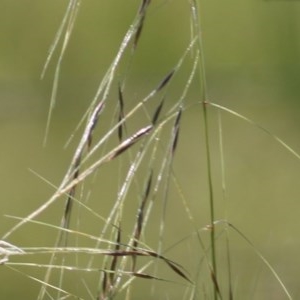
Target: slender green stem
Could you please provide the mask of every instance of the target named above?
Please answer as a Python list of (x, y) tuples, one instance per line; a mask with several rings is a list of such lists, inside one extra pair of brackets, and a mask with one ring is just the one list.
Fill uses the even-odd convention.
[(214, 224), (215, 218), (214, 199), (212, 179), (211, 162), (211, 154), (209, 140), (209, 127), (208, 122), (207, 99), (207, 87), (205, 70), (205, 66), (203, 46), (201, 33), (200, 22), (199, 3), (198, 5), (199, 0), (193, 0), (192, 5), (192, 13), (194, 29), (197, 36), (198, 43), (198, 47), (200, 52), (200, 57), (199, 72), (201, 87), (201, 101), (203, 108), (203, 114), (205, 141), (206, 154), (207, 166), (207, 174), (209, 193), (210, 219), (210, 224), (211, 232), (210, 236), (211, 252), (211, 267), (212, 277), (214, 285), (214, 299), (216, 300), (218, 294), (217, 271), (216, 255), (215, 238), (215, 231)]
[(206, 153), (207, 165), (207, 173), (209, 192), (210, 215), (210, 224), (211, 234), (210, 233), (211, 252), (212, 270), (213, 274), (212, 275), (214, 279), (214, 299), (217, 299), (217, 267), (216, 258), (215, 235), (215, 229), (214, 224), (215, 218), (214, 199), (212, 179), (211, 164), (211, 159), (209, 141), (209, 132), (208, 119), (207, 104), (204, 100), (203, 103), (203, 116), (204, 120), (205, 142)]

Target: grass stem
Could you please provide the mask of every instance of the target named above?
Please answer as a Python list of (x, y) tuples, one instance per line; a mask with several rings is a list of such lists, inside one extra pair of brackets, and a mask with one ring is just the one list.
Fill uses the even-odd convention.
[(211, 234), (210, 235), (211, 257), (211, 275), (214, 285), (214, 299), (216, 300), (218, 296), (217, 270), (216, 254), (215, 239), (215, 233), (214, 224), (215, 218), (214, 199), (212, 179), (211, 164), (211, 154), (209, 142), (209, 134), (208, 115), (207, 106), (208, 102), (206, 76), (205, 72), (204, 49), (202, 39), (200, 24), (200, 8), (198, 0), (193, 0), (191, 9), (192, 11), (192, 15), (193, 29), (197, 37), (198, 45), (197, 45), (200, 53), (200, 57), (199, 72), (201, 88), (201, 101), (203, 109), (204, 134), (205, 136), (205, 146), (207, 166), (207, 175), (209, 194), (210, 221)]

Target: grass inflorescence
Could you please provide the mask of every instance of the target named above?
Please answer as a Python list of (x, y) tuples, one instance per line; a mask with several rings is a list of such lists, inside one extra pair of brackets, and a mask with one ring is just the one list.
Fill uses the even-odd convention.
[[(100, 82), (92, 100), (68, 143), (69, 148), (75, 135), (79, 140), (65, 176), (51, 197), (27, 216), (22, 218), (13, 217), (17, 222), (3, 237), (4, 241), (27, 224), (57, 232), (57, 236), (52, 247), (41, 246), (37, 237), (35, 247), (18, 247), (3, 241), (0, 245), (1, 263), (37, 283), (39, 287), (38, 300), (50, 299), (170, 299), (242, 299), (241, 293), (235, 290), (238, 276), (233, 269), (235, 244), (231, 242), (232, 235), (236, 234), (254, 254), (263, 267), (275, 278), (277, 285), (286, 299), (292, 299), (290, 292), (270, 262), (241, 230), (229, 220), (227, 205), (220, 219), (219, 200), (229, 201), (226, 192), (226, 154), (224, 150), (222, 115), (229, 115), (252, 125), (255, 129), (263, 132), (299, 159), (299, 154), (271, 132), (245, 116), (211, 100), (208, 95), (203, 40), (201, 33), (200, 8), (197, 0), (186, 1), (190, 11), (191, 36), (177, 62), (167, 70), (145, 96), (133, 96), (135, 85), (129, 88), (127, 84), (142, 41), (147, 39), (147, 21), (162, 7), (149, 0), (142, 0), (114, 58)], [(53, 88), (45, 136), (45, 145), (51, 130), (51, 121), (59, 88), (61, 66), (82, 2), (78, 0), (70, 0), (63, 20), (48, 55), (43, 73), (43, 78), (58, 46), (62, 42), (53, 81)], [(59, 224), (51, 224), (41, 220), (44, 213), (57, 201), (64, 202)], [(193, 199), (193, 193), (185, 185), (194, 176), (198, 177), (197, 200)], [(215, 116), (217, 111), (218, 117), (217, 137), (219, 144), (215, 150), (212, 140), (216, 137), (210, 116)], [(217, 151), (219, 159), (220, 184), (216, 188), (214, 158)], [(181, 139), (189, 134), (191, 130), (198, 141), (182, 146)], [(30, 275), (30, 269), (43, 269), (43, 276)], [(197, 115), (197, 121), (191, 125), (187, 120), (194, 111)], [(183, 165), (190, 159), (194, 162), (195, 169)], [(101, 132), (101, 125), (111, 121), (105, 133)], [(175, 87), (179, 78), (183, 87), (181, 90)], [(22, 257), (17, 263), (12, 260), (14, 256)], [(222, 197), (217, 197), (220, 187), (223, 193)], [(199, 176), (194, 174), (195, 170), (199, 170)], [(128, 100), (131, 96), (135, 102)], [(193, 92), (195, 85), (197, 92)]]

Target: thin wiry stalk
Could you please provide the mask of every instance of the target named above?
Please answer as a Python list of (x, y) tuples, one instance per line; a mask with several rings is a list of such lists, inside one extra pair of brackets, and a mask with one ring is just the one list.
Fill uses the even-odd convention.
[(216, 259), (215, 236), (215, 228), (214, 224), (215, 218), (214, 199), (212, 181), (211, 166), (211, 162), (209, 140), (208, 116), (206, 103), (207, 102), (203, 101), (203, 115), (204, 119), (205, 139), (205, 143), (207, 163), (207, 171), (208, 179), (209, 193), (210, 215), (210, 219), (211, 225), (210, 223), (211, 242), (210, 240), (211, 246), (211, 253), (212, 267), (212, 271), (211, 275), (214, 285), (214, 298), (217, 299), (217, 291), (219, 290), (218, 286), (217, 277), (217, 266)]
[[(73, 299), (84, 300), (82, 297), (78, 297), (78, 295), (76, 295), (67, 291), (64, 289), (57, 287), (32, 276), (29, 275), (17, 269), (10, 266), (7, 266), (7, 267), (20, 274), (42, 285), (52, 289), (62, 294), (65, 294), (59, 299), (69, 299), (71, 296)], [(37, 267), (40, 265), (33, 265), (31, 266)], [(46, 266), (46, 268), (52, 267), (50, 266)]]
[(58, 31), (54, 41), (51, 47), (41, 76), (43, 77), (45, 73), (49, 63), (58, 44), (58, 43), (61, 38), (64, 27), (66, 27), (63, 43), (56, 67), (53, 81), (53, 85), (48, 115), (45, 132), (44, 145), (46, 145), (53, 110), (56, 102), (58, 85), (60, 73), (60, 69), (63, 58), (74, 26), (80, 4), (80, 0), (70, 0), (68, 7), (60, 27)]
[(299, 153), (291, 147), (285, 142), (280, 138), (271, 132), (271, 131), (257, 123), (245, 116), (238, 113), (237, 112), (222, 105), (220, 105), (216, 103), (209, 102), (209, 105), (213, 107), (215, 107), (222, 110), (239, 118), (256, 127), (265, 133), (277, 142), (282, 146), (289, 152), (299, 160), (300, 160), (300, 153)]
[(211, 276), (214, 286), (214, 299), (216, 300), (218, 296), (219, 287), (217, 277), (217, 264), (216, 257), (215, 234), (215, 230), (214, 226), (215, 216), (214, 199), (212, 179), (211, 164), (211, 154), (209, 136), (208, 114), (207, 107), (208, 98), (207, 91), (207, 87), (205, 69), (204, 53), (204, 48), (202, 42), (202, 38), (200, 24), (200, 10), (199, 5), (197, 0), (192, 0), (192, 13), (193, 23), (195, 28), (195, 32), (198, 37), (198, 46), (200, 53), (201, 62), (199, 66), (199, 73), (201, 85), (201, 94), (202, 92), (201, 101), (203, 110), (203, 114), (205, 141), (206, 156), (207, 166), (207, 174), (209, 194), (210, 216), (210, 220), (211, 232), (210, 236), (211, 252), (212, 269)]
[[(224, 149), (223, 144), (223, 130), (221, 117), (221, 113), (220, 110), (218, 114), (219, 134), (219, 138), (220, 156), (221, 168), (222, 188), (222, 192), (223, 200), (225, 203), (225, 219), (228, 219), (228, 209), (227, 205), (226, 188), (225, 167)], [(229, 300), (233, 300), (232, 278), (231, 261), (230, 251), (229, 238), (228, 231), (226, 228), (226, 247), (227, 257), (228, 279), (228, 298)]]
[(225, 221), (229, 226), (231, 228), (241, 237), (247, 242), (247, 244), (251, 246), (251, 247), (258, 256), (264, 263), (271, 272), (275, 278), (282, 288), (284, 292), (289, 300), (292, 300), (293, 298), (289, 292), (287, 288), (278, 274), (275, 270), (270, 263), (255, 246), (238, 228), (232, 224), (226, 221)]
[(56, 49), (59, 42), (62, 36), (64, 29), (71, 14), (74, 13), (74, 8), (77, 4), (77, 6), (81, 3), (77, 0), (70, 0), (60, 26), (56, 34), (53, 42), (50, 47), (41, 75), (41, 79), (43, 79), (45, 75), (48, 68), (50, 62)]

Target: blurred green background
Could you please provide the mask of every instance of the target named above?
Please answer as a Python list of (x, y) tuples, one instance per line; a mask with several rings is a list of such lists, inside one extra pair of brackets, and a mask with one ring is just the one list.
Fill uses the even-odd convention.
[[(116, 54), (121, 42), (139, 7), (141, 1), (82, 1), (72, 35), (62, 63), (57, 100), (53, 115), (47, 145), (43, 147), (43, 142), (55, 67), (59, 50), (55, 54), (44, 79), (39, 79), (50, 47), (64, 15), (68, 1), (14, 1), (2, 0), (0, 4), (0, 135), (1, 139), (0, 172), (1, 183), (0, 226), (2, 237), (16, 222), (3, 215), (26, 216), (50, 197), (55, 190), (28, 170), (34, 170), (55, 185), (59, 184), (70, 162), (76, 143), (64, 150), (64, 145), (94, 96), (101, 79)], [(300, 1), (212, 1), (205, 0), (200, 2), (201, 20), (209, 101), (225, 106), (253, 120), (281, 138), (294, 149), (300, 152), (299, 130), (300, 126), (299, 82), (300, 76)], [(298, 279), (300, 275), (298, 254), (300, 246), (299, 195), (300, 161), (261, 130), (228, 113), (222, 113), (228, 208), (228, 219), (252, 240), (276, 269), (294, 298), (299, 299), (300, 293)], [(189, 1), (163, 1), (153, 0), (136, 54), (133, 58), (128, 85), (130, 89), (126, 97), (133, 101), (147, 94), (175, 66), (190, 42), (190, 10)], [(203, 125), (201, 109), (192, 110), (184, 115), (179, 147), (175, 162), (176, 173), (191, 202), (191, 208), (195, 211), (199, 210), (199, 227), (204, 226), (208, 223), (207, 197), (203, 143)], [(235, 291), (239, 299), (285, 299), (278, 284), (248, 246), (233, 233), (232, 246), (235, 276)], [(0, 265), (1, 290), (0, 299), (34, 299), (40, 285), (21, 275)], [(225, 213), (221, 195), (217, 109), (210, 108), (210, 121), (214, 184), (217, 206), (217, 218), (224, 218)], [(11, 236), (9, 241), (20, 246), (31, 246), (38, 240), (38, 246), (52, 245), (53, 241), (33, 226), (26, 233), (21, 229)], [(199, 86), (189, 93), (189, 103), (198, 101)], [(179, 225), (174, 225), (175, 235), (181, 230)], [(176, 86), (172, 87), (171, 95), (176, 95)], [(185, 265), (185, 261), (177, 254), (180, 263)], [(21, 284), (15, 289), (16, 281)]]

